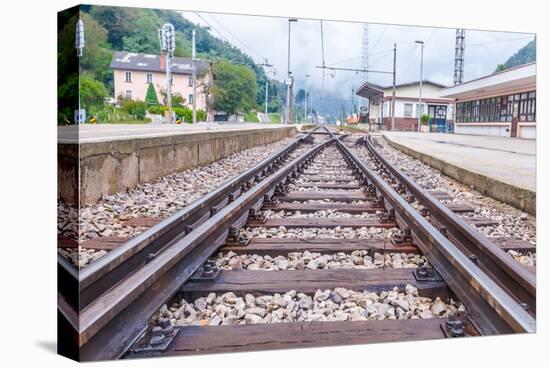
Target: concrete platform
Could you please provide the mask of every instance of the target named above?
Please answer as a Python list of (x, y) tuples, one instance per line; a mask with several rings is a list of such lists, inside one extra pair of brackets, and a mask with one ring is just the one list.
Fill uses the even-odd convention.
[(77, 126), (62, 126), (58, 127), (58, 142), (63, 143), (73, 143), (78, 142), (83, 143), (113, 141), (114, 140), (125, 140), (131, 138), (149, 138), (195, 134), (209, 132), (227, 132), (266, 129), (270, 130), (283, 129), (292, 126), (299, 130), (303, 127), (308, 125), (293, 125), (271, 124), (249, 123), (199, 123), (194, 125), (188, 124), (179, 124), (181, 125), (169, 124), (150, 124), (85, 124)]
[(535, 215), (536, 208), (536, 140), (531, 140), (486, 136), (460, 135), (435, 133), (397, 132), (382, 132), (388, 142), (395, 147), (433, 167), (440, 170), (445, 174), (462, 183), (472, 185), (478, 190), (487, 195)]
[(60, 127), (58, 131), (58, 198), (70, 205), (86, 205), (95, 204), (102, 195), (111, 194), (133, 188), (142, 182), (150, 182), (159, 177), (205, 165), (254, 146), (268, 144), (295, 135), (298, 129), (293, 125), (264, 125), (248, 124), (198, 124), (194, 126), (186, 125), (84, 125), (77, 127)]

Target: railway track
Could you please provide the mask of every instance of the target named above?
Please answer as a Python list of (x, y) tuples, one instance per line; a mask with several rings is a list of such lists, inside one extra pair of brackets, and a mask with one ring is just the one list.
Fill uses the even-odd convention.
[[(354, 152), (354, 141), (348, 137), (335, 135), (326, 128), (317, 128), (313, 133), (298, 139), (293, 147), (285, 149), (214, 193), (210, 194), (93, 263), (78, 275), (60, 260), (61, 284), (60, 304), (61, 330), (74, 338), (69, 352), (79, 352), (80, 360), (92, 360), (332, 345), (530, 332), (535, 332), (535, 277), (455, 215), (461, 208), (446, 207), (436, 199), (438, 193), (428, 193), (393, 167), (379, 155), (369, 139), (359, 139), (371, 152), (375, 165), (370, 167)], [(421, 213), (410, 204), (414, 200), (429, 210)], [(297, 146), (305, 143), (308, 147), (292, 155)]]

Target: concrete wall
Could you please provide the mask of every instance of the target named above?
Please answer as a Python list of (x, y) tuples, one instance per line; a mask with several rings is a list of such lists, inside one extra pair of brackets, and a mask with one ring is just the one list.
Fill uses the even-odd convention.
[[(419, 94), (419, 84), (411, 85), (396, 87), (396, 97), (403, 97), (418, 98)], [(423, 83), (422, 90), (423, 98), (441, 98), (440, 95), (442, 88), (428, 83)], [(384, 90), (384, 97), (392, 97), (392, 88), (390, 87)]]
[(536, 193), (529, 190), (517, 187), (465, 169), (423, 153), (411, 149), (403, 145), (396, 143), (385, 137), (384, 137), (387, 142), (395, 148), (411, 156), (440, 171), (445, 175), (454, 179), (457, 181), (467, 185), (473, 185), (475, 189), (479, 191), (485, 195), (509, 204), (530, 214), (536, 216)]
[(271, 129), (260, 129), (239, 131), (209, 132), (161, 137), (122, 140), (76, 144), (58, 144), (58, 191), (59, 199), (70, 205), (74, 205), (79, 201), (81, 206), (95, 204), (102, 195), (111, 194), (136, 187), (139, 183), (152, 181), (159, 177), (196, 167), (206, 165), (240, 151), (259, 145), (267, 144), (295, 135), (298, 130), (294, 127), (283, 127)]
[(525, 123), (521, 122), (519, 123), (518, 124), (518, 137), (524, 139), (536, 139), (536, 124), (535, 122), (529, 123)]
[(481, 123), (455, 123), (455, 134), (481, 135), (496, 136), (506, 137), (510, 137), (510, 123), (506, 122), (502, 123), (496, 123), (485, 122)]

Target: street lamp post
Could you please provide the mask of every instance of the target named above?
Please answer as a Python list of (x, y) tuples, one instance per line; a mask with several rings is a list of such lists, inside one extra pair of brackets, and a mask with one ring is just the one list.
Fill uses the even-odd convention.
[(197, 124), (196, 109), (196, 55), (196, 32), (194, 28), (192, 31), (192, 84), (193, 88), (192, 113), (192, 120), (193, 124)]
[(307, 89), (307, 81), (310, 76), (309, 74), (306, 74), (305, 77), (304, 97), (304, 123), (307, 123), (307, 100), (308, 96)]
[(419, 101), (418, 122), (418, 130), (420, 133), (421, 129), (421, 116), (423, 111), (422, 102), (423, 73), (423, 58), (424, 42), (418, 40), (414, 42), (421, 45), (421, 55), (420, 70), (419, 91)]
[(175, 42), (175, 29), (173, 25), (169, 23), (165, 23), (162, 28), (158, 30), (160, 45), (161, 52), (165, 52), (166, 64), (167, 101), (168, 109), (168, 122), (171, 123), (173, 122), (172, 109), (172, 85), (171, 64), (171, 60), (176, 47)]
[(84, 34), (84, 26), (83, 22), (80, 18), (76, 23), (75, 45), (77, 56), (79, 59), (79, 66), (78, 71), (79, 69), (78, 82), (78, 109), (75, 114), (74, 119), (76, 124), (79, 124), (85, 122), (85, 110), (81, 109), (80, 86), (80, 59), (82, 56), (85, 43)]
[(288, 18), (288, 41), (287, 64), (287, 79), (286, 84), (287, 84), (286, 119), (286, 124), (290, 123), (291, 113), (291, 89), (293, 80), (292, 79), (290, 68), (290, 62), (291, 40), (291, 23), (299, 21), (295, 18)]

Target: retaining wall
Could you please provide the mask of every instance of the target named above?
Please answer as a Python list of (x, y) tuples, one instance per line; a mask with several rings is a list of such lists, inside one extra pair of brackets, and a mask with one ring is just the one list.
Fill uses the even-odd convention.
[(536, 216), (536, 193), (532, 191), (499, 181), (493, 178), (476, 173), (442, 160), (409, 148), (401, 144), (399, 144), (384, 136), (384, 139), (393, 147), (411, 156), (440, 171), (446, 175), (461, 183), (472, 186), (483, 194), (511, 205), (532, 215)]
[(294, 126), (269, 129), (256, 129), (252, 130), (207, 132), (159, 137), (140, 138), (76, 144), (77, 143), (58, 143), (58, 198), (70, 206), (79, 203), (81, 206), (95, 204), (102, 195), (112, 194), (136, 187), (139, 183), (152, 181), (159, 177), (196, 167), (206, 165), (240, 151), (260, 145), (268, 144), (294, 135), (298, 132)]

